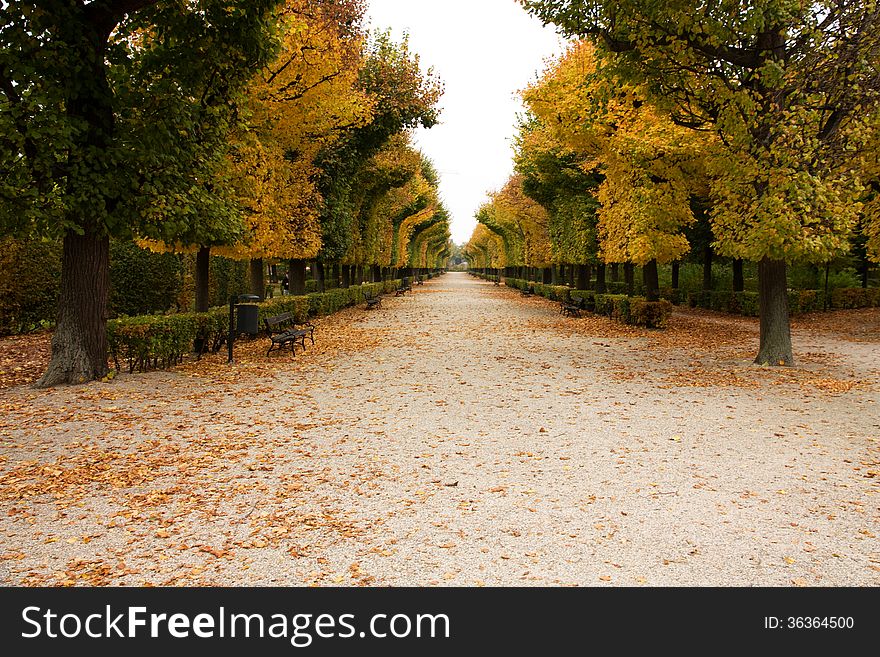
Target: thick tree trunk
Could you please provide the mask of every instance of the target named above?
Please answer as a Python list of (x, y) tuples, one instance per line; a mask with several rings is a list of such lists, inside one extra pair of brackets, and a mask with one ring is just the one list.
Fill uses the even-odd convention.
[(199, 250), (196, 257), (195, 286), (195, 312), (207, 312), (210, 307), (209, 282), (210, 264), (210, 247), (202, 247)]
[(762, 365), (794, 365), (791, 337), (787, 287), (787, 271), (785, 261), (771, 260), (765, 257), (758, 265), (760, 318), (760, 348), (755, 363)]
[(333, 263), (330, 269), (330, 288), (333, 289), (338, 288), (340, 284), (340, 267), (338, 263)]
[(382, 279), (381, 272), (379, 265), (372, 265), (371, 270), (371, 278), (372, 282), (381, 282)]
[(657, 261), (652, 260), (643, 266), (643, 280), (645, 287), (645, 294), (647, 301), (653, 302), (658, 301), (660, 297), (659, 292), (659, 279)]
[(589, 286), (589, 270), (588, 265), (582, 264), (577, 266), (577, 275), (576, 288), (580, 290), (587, 290)]
[(624, 263), (624, 277), (626, 288), (626, 292), (627, 296), (634, 296), (635, 291), (634, 270), (634, 265), (631, 263)]
[(256, 295), (263, 299), (265, 294), (265, 271), (264, 264), (262, 259), (252, 259), (249, 264), (249, 290), (252, 295)]
[(733, 275), (733, 292), (740, 292), (744, 291), (744, 284), (743, 261), (742, 259), (734, 259), (732, 263)]
[(606, 283), (606, 264), (603, 262), (599, 262), (596, 267), (596, 275), (595, 292), (598, 294), (605, 294), (607, 290)]
[(619, 263), (611, 263), (610, 267), (611, 279), (612, 282), (619, 282)]
[(325, 277), (326, 275), (325, 266), (322, 260), (316, 260), (314, 266), (315, 272), (316, 288), (318, 292), (326, 292), (326, 287)]
[(551, 284), (553, 280), (553, 275), (551, 267), (544, 267), (542, 273), (542, 282), (545, 284)]
[(559, 265), (552, 265), (550, 269), (551, 271), (551, 285), (559, 285), (561, 279), (559, 271)]
[(109, 238), (88, 232), (80, 236), (71, 231), (64, 238), (57, 325), (52, 338), (52, 356), (46, 371), (35, 386), (43, 388), (65, 384), (79, 384), (104, 377), (107, 373), (108, 344), (106, 334), (106, 318), (109, 289)]
[(679, 288), (680, 271), (680, 261), (674, 261), (671, 265), (671, 286), (674, 290)]
[(706, 292), (713, 290), (712, 283), (712, 266), (714, 253), (711, 246), (707, 245), (704, 249), (703, 257), (703, 277), (702, 290)]
[(306, 292), (306, 261), (302, 259), (291, 259), (289, 262), (289, 273), (290, 295), (304, 295)]
[(342, 277), (341, 284), (344, 289), (350, 288), (351, 284), (351, 265), (342, 265), (341, 270), (341, 275)]

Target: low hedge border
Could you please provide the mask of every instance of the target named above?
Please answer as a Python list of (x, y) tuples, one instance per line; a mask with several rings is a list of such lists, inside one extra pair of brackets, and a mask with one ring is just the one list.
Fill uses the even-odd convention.
[[(194, 344), (202, 343), (202, 351), (218, 351), (226, 341), (228, 329), (228, 307), (218, 307), (203, 313), (186, 313), (170, 315), (150, 315), (113, 319), (108, 322), (107, 331), (111, 359), (117, 371), (121, 370), (121, 362), (127, 363), (129, 372), (168, 368), (181, 362), (186, 354), (192, 353)], [(299, 323), (311, 317), (326, 316), (363, 301), (365, 292), (377, 294), (394, 292), (402, 281), (394, 280), (344, 288), (298, 296), (284, 296), (267, 300), (259, 304), (259, 319), (261, 323), (265, 317), (291, 312)]]
[(651, 328), (665, 328), (674, 306), (666, 299), (654, 302), (647, 301), (644, 297), (629, 297), (624, 294), (596, 294), (592, 291), (572, 289), (566, 286), (556, 286), (530, 282), (520, 279), (507, 278), (504, 283), (509, 287), (520, 290), (530, 286), (534, 289), (535, 293), (551, 300), (562, 302), (577, 299), (584, 299), (586, 308), (598, 315), (603, 315), (629, 325)]
[[(660, 290), (661, 298), (670, 302), (674, 305), (686, 304), (690, 306), (732, 314), (754, 317), (759, 317), (759, 297), (757, 292), (742, 292), (722, 291), (698, 292), (685, 295), (681, 290), (667, 287)], [(876, 308), (880, 307), (880, 288), (839, 288), (829, 292), (827, 310)], [(824, 290), (789, 290), (789, 308), (792, 315), (826, 311)], [(574, 290), (565, 286), (553, 286), (517, 279), (507, 278), (504, 283), (509, 287), (521, 290), (528, 286), (534, 287), (535, 293), (548, 298), (561, 301), (571, 296), (594, 295), (593, 291)], [(626, 295), (615, 292), (620, 286), (609, 283), (609, 293), (601, 296), (617, 297)], [(475, 273), (478, 277), (492, 280), (496, 277)]]
[[(729, 313), (755, 317), (759, 316), (759, 298), (757, 292), (743, 292), (714, 291), (710, 292), (690, 293), (687, 300), (689, 306)], [(827, 310), (876, 308), (880, 306), (880, 288), (838, 288), (828, 294)], [(789, 311), (794, 315), (824, 311), (826, 307), (824, 290), (789, 290)]]

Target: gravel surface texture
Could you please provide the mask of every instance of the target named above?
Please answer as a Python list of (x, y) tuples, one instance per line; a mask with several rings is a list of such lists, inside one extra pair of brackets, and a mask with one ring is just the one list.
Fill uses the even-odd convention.
[(451, 272), (402, 298), (386, 297), (380, 310), (350, 309), (318, 323), (317, 346), (302, 354), (265, 356), (265, 340), (239, 347), (240, 361), (230, 368), (219, 355), (166, 372), (126, 375), (82, 387), (39, 391), (20, 386), (0, 392), (0, 583), (16, 585), (760, 585), (831, 586), (880, 584), (880, 486), (880, 330), (880, 311), (853, 311), (797, 320), (794, 330), (798, 368), (765, 370), (749, 363), (758, 345), (756, 321), (693, 311), (678, 311), (666, 331), (636, 330), (598, 317), (562, 318), (556, 304)]

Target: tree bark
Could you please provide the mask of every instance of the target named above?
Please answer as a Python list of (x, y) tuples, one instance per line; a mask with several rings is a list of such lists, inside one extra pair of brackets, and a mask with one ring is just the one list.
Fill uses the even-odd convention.
[(606, 283), (606, 265), (603, 261), (596, 264), (596, 275), (595, 292), (598, 294), (605, 294), (607, 290)]
[(615, 282), (619, 282), (619, 263), (611, 263), (610, 267), (611, 275), (611, 281), (617, 283)]
[(108, 370), (107, 364), (108, 346), (106, 334), (106, 318), (109, 289), (109, 238), (87, 230), (82, 236), (70, 230), (64, 237), (57, 324), (52, 339), (52, 356), (46, 371), (35, 385), (42, 388), (66, 384), (79, 384), (104, 377)]
[(733, 292), (744, 292), (743, 260), (738, 258), (733, 260), (732, 264), (733, 272)]
[(350, 288), (351, 284), (351, 265), (342, 265), (341, 270), (342, 279), (341, 284), (344, 289)]
[(551, 265), (550, 269), (551, 271), (551, 284), (555, 286), (560, 284), (560, 280), (559, 265)]
[(624, 277), (626, 288), (626, 292), (627, 296), (634, 296), (635, 291), (634, 274), (634, 265), (631, 263), (624, 263)]
[(306, 292), (306, 261), (302, 259), (291, 259), (289, 262), (289, 287), (291, 295), (304, 295)]
[(251, 295), (256, 295), (263, 299), (265, 294), (265, 271), (264, 264), (262, 259), (251, 259), (249, 265), (249, 287)]
[(542, 282), (545, 284), (551, 284), (553, 280), (553, 275), (551, 267), (545, 267), (542, 271)]
[(657, 261), (652, 260), (643, 266), (642, 270), (645, 289), (645, 293), (647, 301), (652, 302), (659, 301), (660, 297), (659, 292), (659, 279)]
[(589, 272), (588, 265), (582, 264), (577, 265), (577, 275), (576, 288), (580, 290), (587, 290), (589, 286)]
[(671, 286), (674, 290), (679, 288), (680, 271), (680, 261), (673, 261), (671, 267)]
[(210, 247), (203, 246), (199, 249), (196, 259), (195, 284), (195, 312), (207, 312), (210, 307), (209, 282), (210, 266)]
[(325, 282), (326, 273), (325, 266), (322, 260), (316, 260), (314, 265), (315, 269), (316, 290), (319, 292), (326, 292), (326, 280)]
[(714, 253), (711, 246), (707, 245), (704, 249), (703, 257), (703, 278), (702, 289), (704, 292), (708, 292), (712, 290), (712, 265)]
[(779, 365), (786, 366), (794, 364), (790, 327), (787, 285), (787, 270), (785, 261), (773, 260), (765, 257), (758, 265), (760, 318), (760, 347), (755, 363), (762, 365)]

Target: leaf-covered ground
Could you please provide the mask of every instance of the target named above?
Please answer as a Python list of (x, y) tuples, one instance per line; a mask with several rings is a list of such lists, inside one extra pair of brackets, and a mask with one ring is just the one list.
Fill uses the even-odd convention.
[(317, 585), (668, 584), (875, 585), (880, 583), (880, 555), (877, 548), (880, 454), (880, 311), (853, 311), (801, 318), (794, 325), (798, 368), (764, 369), (750, 364), (758, 342), (756, 321), (702, 312), (677, 312), (666, 331), (635, 330), (598, 317), (562, 318), (554, 304), (452, 273), (404, 298), (386, 298), (380, 311), (349, 310), (318, 323), (317, 346), (302, 354), (265, 356), (265, 340), (238, 346), (232, 368), (218, 355), (165, 372), (122, 376), (83, 387), (39, 391), (20, 385), (37, 377), (48, 353), (48, 336), (0, 340), (0, 583), (31, 585)]

